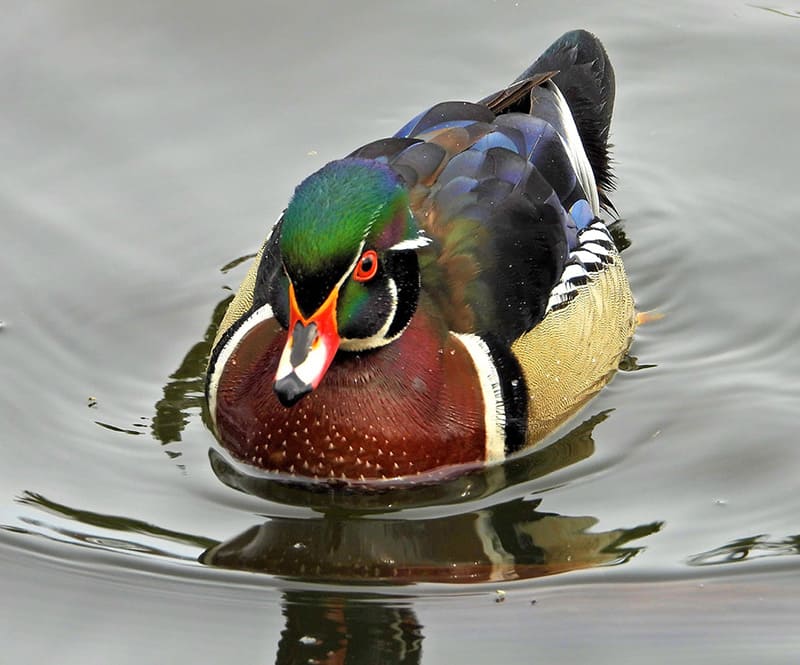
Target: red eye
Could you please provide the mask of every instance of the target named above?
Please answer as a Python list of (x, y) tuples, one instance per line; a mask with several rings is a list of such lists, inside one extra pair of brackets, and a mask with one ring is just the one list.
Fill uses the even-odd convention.
[(353, 273), (353, 276), (356, 281), (364, 282), (373, 278), (377, 272), (378, 264), (378, 260), (377, 253), (373, 250), (367, 250), (362, 255)]

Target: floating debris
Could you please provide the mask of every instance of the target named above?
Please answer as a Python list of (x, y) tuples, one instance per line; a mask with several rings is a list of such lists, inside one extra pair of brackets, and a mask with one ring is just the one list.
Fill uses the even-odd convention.
[(105, 423), (98, 421), (94, 422), (99, 426), (114, 432), (127, 434), (137, 436), (142, 434), (142, 432), (131, 429), (128, 429)]
[(87, 399), (87, 405), (89, 408), (93, 408), (97, 406), (97, 401), (96, 397), (90, 395)]

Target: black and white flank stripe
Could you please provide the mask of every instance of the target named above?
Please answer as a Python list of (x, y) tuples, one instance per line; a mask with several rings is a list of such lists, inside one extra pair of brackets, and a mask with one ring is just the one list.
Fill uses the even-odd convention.
[(578, 245), (570, 254), (560, 280), (552, 290), (548, 302), (546, 313), (562, 309), (576, 297), (579, 287), (583, 286), (590, 282), (593, 277), (602, 271), (605, 267), (614, 263), (617, 251), (609, 231), (604, 223), (600, 219), (596, 219), (578, 233)]

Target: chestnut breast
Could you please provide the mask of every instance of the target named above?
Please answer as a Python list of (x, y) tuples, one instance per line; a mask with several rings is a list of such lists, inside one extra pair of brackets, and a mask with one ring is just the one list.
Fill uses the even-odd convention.
[(471, 357), (457, 338), (440, 329), (420, 311), (399, 339), (377, 350), (355, 353), (339, 352), (319, 387), (288, 409), (279, 402), (272, 388), (286, 333), (274, 319), (268, 319), (248, 332), (241, 340), (221, 373), (217, 391), (215, 420), (219, 441), (236, 457), (252, 465), (268, 470), (321, 478), (378, 479), (421, 474), (442, 466), (484, 461), (486, 456), (485, 406)]

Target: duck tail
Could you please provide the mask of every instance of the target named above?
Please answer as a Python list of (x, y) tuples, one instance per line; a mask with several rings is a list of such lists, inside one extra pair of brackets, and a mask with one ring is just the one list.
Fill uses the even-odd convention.
[(603, 193), (613, 190), (614, 178), (611, 169), (609, 134), (615, 95), (615, 76), (610, 60), (600, 40), (590, 32), (581, 29), (567, 32), (551, 45), (516, 81), (533, 78), (546, 72), (558, 72), (551, 77), (564, 96), (570, 108), (604, 203), (609, 204)]

